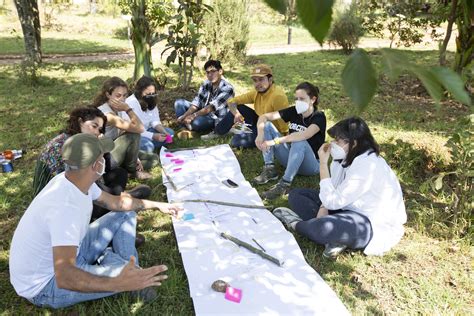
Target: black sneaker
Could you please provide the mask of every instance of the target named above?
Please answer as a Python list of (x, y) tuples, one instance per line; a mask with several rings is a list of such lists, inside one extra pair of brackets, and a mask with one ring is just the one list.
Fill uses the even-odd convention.
[(151, 194), (151, 189), (150, 187), (146, 185), (141, 184), (128, 191), (126, 191), (128, 194), (134, 198), (141, 199), (147, 199)]
[(262, 192), (262, 197), (267, 200), (273, 200), (279, 197), (288, 195), (290, 188), (291, 184), (282, 180), (280, 180), (277, 184), (273, 186), (267, 191), (263, 193)]
[(263, 184), (267, 183), (271, 181), (277, 180), (279, 176), (274, 165), (270, 165), (265, 165), (261, 174), (253, 179), (254, 184)]
[(322, 256), (330, 259), (334, 259), (348, 247), (346, 245), (334, 244), (326, 244), (325, 247), (325, 249)]

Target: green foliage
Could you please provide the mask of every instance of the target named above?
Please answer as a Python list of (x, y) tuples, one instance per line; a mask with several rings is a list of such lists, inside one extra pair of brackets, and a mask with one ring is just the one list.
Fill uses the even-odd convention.
[(350, 57), (345, 66), (342, 75), (342, 82), (345, 90), (361, 113), (375, 94), (377, 83), (375, 70), (367, 53), (363, 50), (357, 49)]
[(192, 1), (194, 0), (178, 0), (177, 14), (173, 17), (168, 29), (168, 33), (166, 37), (167, 43), (162, 55), (166, 52), (170, 51), (169, 55), (166, 60), (166, 65), (168, 66), (178, 60), (180, 81), (183, 88), (188, 88), (192, 80), (195, 57), (197, 56), (197, 49), (201, 42), (203, 33), (202, 35), (201, 29), (204, 16), (206, 12), (212, 11), (212, 7), (202, 3), (202, 0)]
[(136, 0), (132, 1), (124, 0), (120, 0), (119, 4), (123, 13), (131, 15), (131, 20), (132, 28), (131, 37), (135, 54), (135, 58), (134, 81), (145, 75), (154, 78), (154, 71), (152, 63), (151, 47), (163, 39), (163, 37), (159, 32), (164, 26), (168, 24), (171, 17), (172, 5), (170, 0), (155, 1), (151, 0)]
[(381, 38), (385, 37), (384, 31), (388, 29), (389, 35), (389, 39), (391, 40), (390, 47), (394, 44), (397, 46), (403, 46), (408, 47), (423, 41), (423, 37), (429, 28), (433, 29), (432, 36), (436, 38), (440, 35), (436, 33), (435, 28), (440, 25), (441, 20), (435, 16), (423, 15), (423, 9), (425, 4), (421, 2), (399, 1), (387, 2), (383, 1), (371, 0), (362, 2), (360, 10), (364, 15), (363, 26), (367, 32), (377, 37)]
[(443, 217), (436, 220), (447, 224), (453, 237), (464, 237), (468, 236), (468, 240), (473, 241), (474, 234), (474, 230), (472, 226), (474, 205), (473, 197), (474, 195), (474, 145), (473, 141), (474, 135), (474, 115), (472, 114), (461, 119), (455, 131), (448, 140), (447, 145), (450, 149), (452, 157), (452, 162), (448, 171), (440, 173), (429, 180), (428, 183), (435, 192), (441, 195), (447, 196), (449, 207), (446, 208), (446, 212)]
[(329, 36), (329, 43), (335, 45), (342, 47), (343, 51), (347, 54), (351, 52), (357, 45), (360, 39), (364, 33), (362, 27), (362, 20), (357, 14), (355, 5), (351, 5), (349, 9), (345, 10), (341, 15), (337, 17), (332, 26), (332, 29)]
[(245, 58), (249, 36), (249, 31), (248, 2), (245, 0), (213, 0), (213, 10), (206, 13), (204, 20), (202, 29), (203, 33), (202, 43), (208, 50), (211, 59), (217, 59), (230, 64), (241, 61)]
[(305, 26), (314, 38), (322, 45), (323, 42), (329, 30), (331, 24), (332, 18), (332, 7), (335, 1), (331, 0), (322, 0), (318, 1), (310, 0), (297, 0), (296, 5), (297, 11), (303, 26)]

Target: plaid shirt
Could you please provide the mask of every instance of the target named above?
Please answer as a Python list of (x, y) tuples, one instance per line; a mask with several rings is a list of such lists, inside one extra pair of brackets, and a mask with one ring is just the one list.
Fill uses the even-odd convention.
[(228, 99), (234, 97), (234, 90), (232, 85), (228, 81), (223, 78), (221, 78), (219, 85), (217, 89), (213, 90), (212, 83), (207, 79), (200, 87), (198, 94), (191, 103), (199, 108), (197, 109), (202, 109), (211, 104), (214, 108), (214, 112), (209, 113), (213, 119), (214, 118), (216, 124), (222, 120), (229, 110), (226, 103)]

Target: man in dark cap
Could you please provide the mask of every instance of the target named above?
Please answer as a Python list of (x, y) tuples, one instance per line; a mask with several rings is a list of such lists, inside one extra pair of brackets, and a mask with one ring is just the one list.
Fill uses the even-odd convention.
[[(176, 214), (180, 207), (176, 205), (132, 198), (128, 195), (116, 196), (101, 191), (94, 182), (104, 173), (105, 165), (103, 154), (111, 151), (115, 146), (110, 138), (98, 138), (93, 135), (80, 133), (70, 137), (62, 147), (62, 157), (66, 164), (66, 171), (54, 177), (34, 199), (22, 217), (14, 234), (10, 250), (10, 280), (18, 294), (38, 306), (61, 308), (85, 301), (97, 299), (123, 292), (130, 291), (146, 300), (157, 296), (153, 286), (158, 286), (168, 277), (161, 273), (168, 269), (163, 265), (142, 269), (138, 265), (137, 252), (135, 246), (136, 224), (136, 211), (154, 208), (168, 214)], [(89, 225), (93, 202), (113, 211), (107, 214)]]

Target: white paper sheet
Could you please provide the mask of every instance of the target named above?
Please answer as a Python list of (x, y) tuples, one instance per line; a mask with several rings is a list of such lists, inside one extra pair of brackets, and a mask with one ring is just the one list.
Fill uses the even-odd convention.
[[(185, 214), (191, 214), (195, 217), (188, 221), (173, 219), (173, 225), (188, 281), (196, 315), (347, 315), (348, 311), (332, 290), (307, 263), (294, 237), (268, 210), (226, 206), (207, 203), (187, 202), (183, 204)], [(242, 175), (237, 159), (228, 145), (220, 145), (204, 149), (188, 150), (172, 153), (172, 157), (166, 157), (166, 151), (162, 149), (160, 157), (163, 166), (178, 190), (174, 190), (165, 176), (163, 181), (167, 188), (168, 201), (178, 201), (194, 199), (212, 200), (251, 205), (263, 205), (258, 193)], [(225, 232), (260, 249), (284, 263), (281, 267), (219, 236), (221, 232)], [(234, 287), (242, 290), (242, 301), (237, 303), (226, 300), (223, 293), (218, 293), (211, 289), (212, 283), (220, 278)], [(238, 188), (230, 188), (221, 183), (226, 179), (230, 179), (238, 184)], [(176, 164), (172, 159), (180, 159), (181, 163)]]

